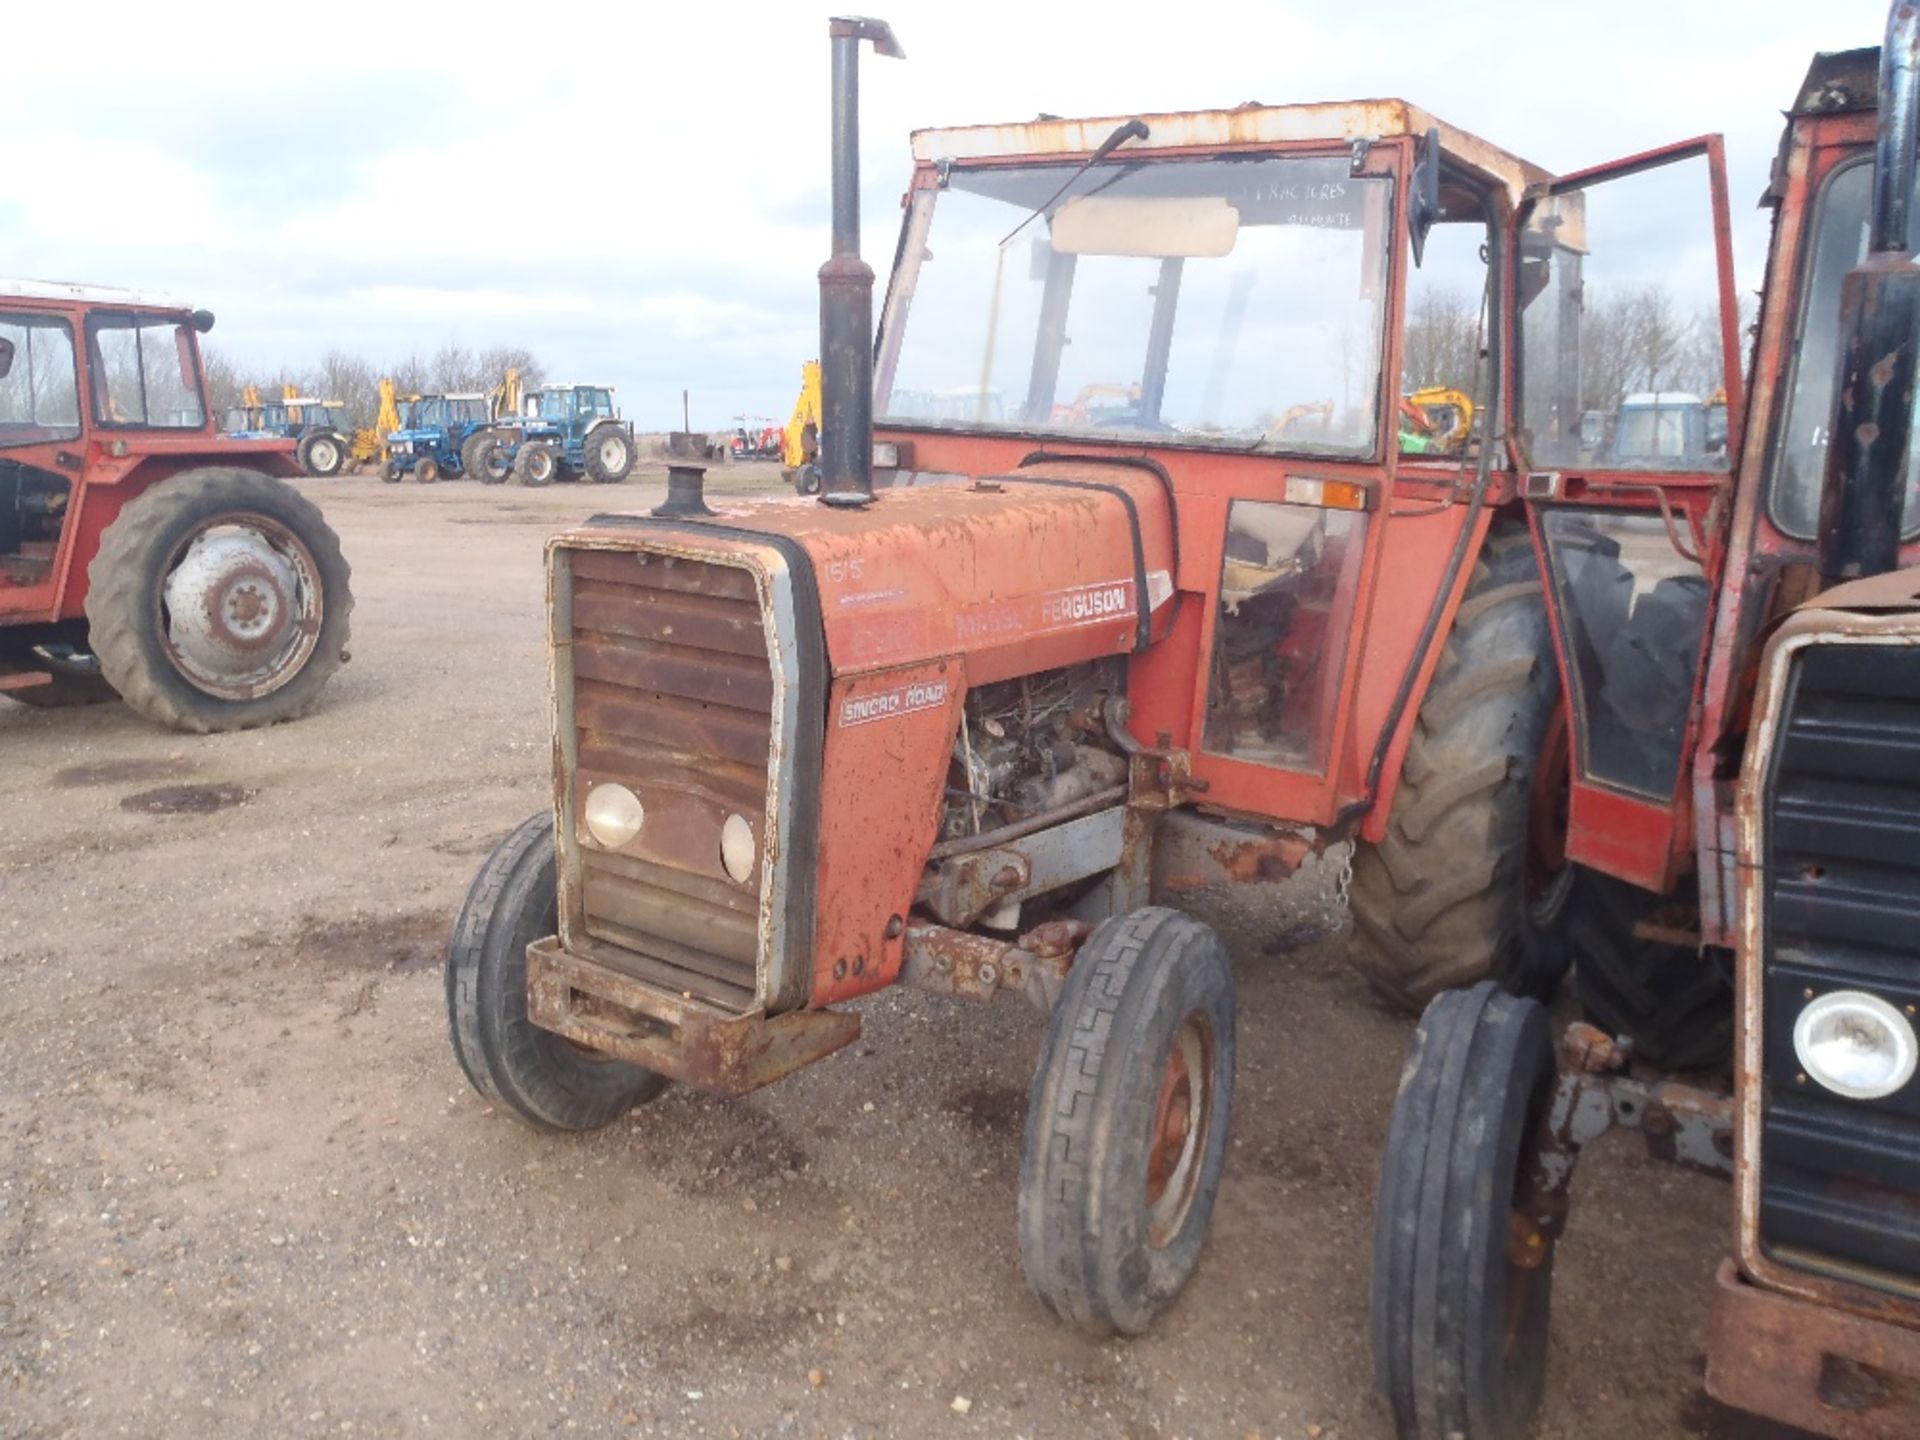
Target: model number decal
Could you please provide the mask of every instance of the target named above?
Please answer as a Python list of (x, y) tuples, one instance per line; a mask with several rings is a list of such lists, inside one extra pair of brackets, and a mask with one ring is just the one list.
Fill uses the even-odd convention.
[(839, 726), (848, 727), (896, 718), (911, 713), (944, 705), (948, 696), (948, 683), (945, 678), (908, 684), (868, 695), (851, 697), (843, 701), (839, 713)]

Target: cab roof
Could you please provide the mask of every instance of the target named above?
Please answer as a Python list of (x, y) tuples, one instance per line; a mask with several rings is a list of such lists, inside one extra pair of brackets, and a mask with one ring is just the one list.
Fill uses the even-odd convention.
[(70, 282), (0, 278), (0, 299), (24, 299), (83, 304), (121, 305), (182, 312), (190, 307), (185, 302), (165, 294), (122, 287), (90, 285)]
[(1225, 149), (1266, 144), (1322, 141), (1347, 143), (1404, 136), (1422, 137), (1437, 128), (1445, 156), (1503, 186), (1515, 202), (1529, 185), (1550, 179), (1550, 172), (1444, 122), (1402, 99), (1372, 99), (1276, 106), (1251, 103), (1230, 109), (1124, 115), (1079, 119), (1043, 117), (1027, 122), (918, 130), (911, 137), (916, 161), (1089, 156), (1118, 126), (1135, 117), (1148, 123), (1149, 136), (1126, 144), (1126, 151), (1197, 147)]

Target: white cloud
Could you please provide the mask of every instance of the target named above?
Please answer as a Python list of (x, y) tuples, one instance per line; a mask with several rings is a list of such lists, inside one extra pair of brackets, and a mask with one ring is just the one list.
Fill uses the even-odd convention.
[[(586, 0), (551, 11), (345, 0), (324, 10), (218, 3), (185, 10), (115, 2), (89, 10), (83, 64), (12, 65), (0, 168), (9, 177), (0, 238), (9, 271), (166, 288), (220, 311), (219, 344), (249, 364), (302, 363), (332, 345), (392, 358), (448, 340), (527, 342), (558, 372), (606, 374), (642, 425), (675, 420), (683, 383), (708, 424), (742, 409), (784, 412), (812, 338), (815, 269), (826, 252), (827, 8), (781, 3), (664, 7)], [(867, 253), (878, 271), (890, 262), (909, 128), (971, 121), (1398, 94), (1551, 168), (1572, 169), (1706, 130), (1727, 132), (1742, 279), (1751, 284), (1765, 250), (1764, 220), (1752, 211), (1779, 136), (1779, 113), (1815, 51), (1877, 42), (1885, 0), (1750, 3), (1619, 0), (1605, 8), (1527, 0), (1265, 3), (1071, 6), (879, 0), (912, 58), (863, 61)], [(13, 56), (74, 56), (72, 11), (35, 5), (7, 17)]]

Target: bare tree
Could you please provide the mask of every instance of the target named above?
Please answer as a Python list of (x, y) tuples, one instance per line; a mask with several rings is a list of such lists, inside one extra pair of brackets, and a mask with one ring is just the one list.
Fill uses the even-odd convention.
[(1408, 306), (1403, 357), (1403, 389), (1409, 392), (1431, 386), (1443, 386), (1470, 392), (1474, 389), (1481, 345), (1480, 308), (1477, 299), (1457, 289), (1437, 287), (1416, 294)]
[(240, 405), (247, 382), (240, 368), (220, 350), (203, 345), (201, 353), (202, 365), (208, 390), (210, 406), (216, 417), (224, 416), (225, 412)]

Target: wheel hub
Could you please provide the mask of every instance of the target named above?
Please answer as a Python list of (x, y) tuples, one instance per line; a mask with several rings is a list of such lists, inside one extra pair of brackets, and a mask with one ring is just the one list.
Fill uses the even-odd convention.
[(1211, 1106), (1211, 1034), (1204, 1017), (1196, 1011), (1183, 1022), (1165, 1062), (1149, 1143), (1146, 1183), (1149, 1246), (1162, 1249), (1178, 1234), (1191, 1207), (1202, 1168), (1200, 1152), (1205, 1142)]
[(218, 695), (244, 699), (276, 689), (295, 673), (313, 647), (319, 626), (317, 590), (310, 557), (292, 536), (273, 533), (278, 528), (231, 522), (203, 528), (182, 551), (161, 585), (162, 639), (176, 667), (199, 688)]

